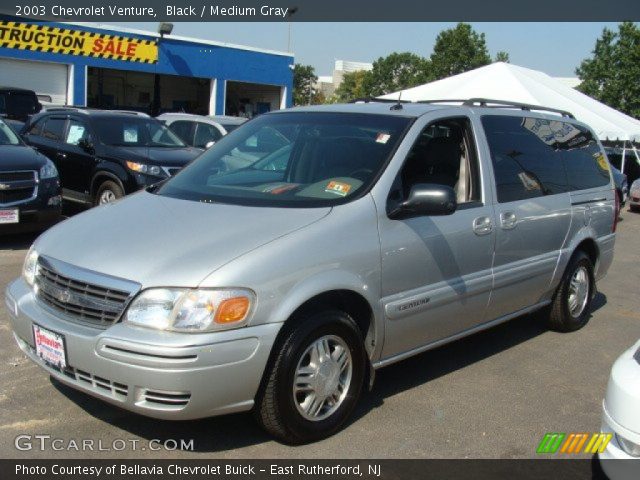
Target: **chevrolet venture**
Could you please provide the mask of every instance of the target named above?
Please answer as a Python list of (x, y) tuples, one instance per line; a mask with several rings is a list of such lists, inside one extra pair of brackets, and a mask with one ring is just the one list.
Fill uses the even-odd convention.
[[(164, 419), (192, 419), (252, 409), (261, 425), (278, 439), (295, 445), (329, 436), (343, 427), (376, 369), (535, 310), (545, 310), (551, 328), (568, 333), (586, 325), (597, 281), (605, 275), (613, 259), (617, 216), (616, 197), (606, 157), (592, 131), (565, 112), (537, 107), (468, 101), (460, 105), (364, 103), (302, 108), (264, 114), (231, 132), (174, 177), (126, 198), (71, 218), (38, 237), (26, 258), (22, 277), (9, 284), (5, 298), (17, 344), (36, 363), (61, 382), (133, 412)], [(255, 162), (235, 168), (235, 158), (253, 152)]]

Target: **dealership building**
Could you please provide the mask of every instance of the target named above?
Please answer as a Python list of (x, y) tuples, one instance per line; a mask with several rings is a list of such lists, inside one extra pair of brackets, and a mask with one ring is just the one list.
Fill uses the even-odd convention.
[(0, 16), (0, 85), (33, 89), (44, 103), (63, 104), (101, 108), (149, 111), (181, 111), (200, 114), (253, 115), (292, 106), (293, 55), (289, 53), (178, 36), (94, 24), (29, 22)]

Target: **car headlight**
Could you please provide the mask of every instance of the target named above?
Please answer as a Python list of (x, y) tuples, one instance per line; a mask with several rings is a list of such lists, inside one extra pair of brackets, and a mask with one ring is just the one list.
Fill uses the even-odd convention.
[(55, 178), (59, 176), (58, 171), (56, 167), (52, 161), (46, 158), (46, 163), (40, 168), (39, 175), (39, 179), (46, 179)]
[(124, 322), (153, 329), (184, 332), (204, 332), (236, 328), (246, 325), (255, 304), (255, 294), (249, 290), (243, 289), (195, 289), (153, 288), (141, 292), (133, 301), (125, 313)]
[(141, 173), (154, 176), (161, 177), (165, 177), (166, 173), (164, 171), (160, 166), (154, 165), (150, 165), (142, 163), (127, 161), (126, 164), (129, 169), (135, 172)]
[(640, 457), (640, 445), (632, 442), (631, 441), (620, 436), (616, 434), (616, 439), (622, 450), (629, 455), (635, 457)]
[(31, 286), (35, 285), (34, 284), (38, 261), (38, 254), (32, 246), (28, 252), (23, 265), (23, 270), (22, 272), (24, 280)]

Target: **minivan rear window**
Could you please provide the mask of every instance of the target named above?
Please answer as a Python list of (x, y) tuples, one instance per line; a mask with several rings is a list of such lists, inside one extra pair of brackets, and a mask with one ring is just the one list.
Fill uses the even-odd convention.
[(609, 174), (608, 165), (596, 140), (588, 129), (568, 122), (529, 117), (485, 115), (482, 121), (490, 149), (496, 182), (498, 201), (502, 203), (548, 195), (603, 186), (609, 182)]

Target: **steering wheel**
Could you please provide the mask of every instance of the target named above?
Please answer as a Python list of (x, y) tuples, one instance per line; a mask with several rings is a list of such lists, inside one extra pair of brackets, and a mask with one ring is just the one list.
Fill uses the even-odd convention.
[(358, 179), (364, 181), (369, 174), (370, 176), (373, 172), (373, 170), (366, 168), (360, 168), (356, 170), (355, 170), (347, 175), (349, 177)]

